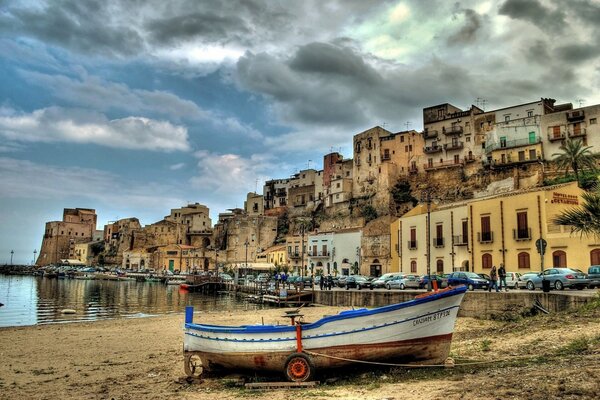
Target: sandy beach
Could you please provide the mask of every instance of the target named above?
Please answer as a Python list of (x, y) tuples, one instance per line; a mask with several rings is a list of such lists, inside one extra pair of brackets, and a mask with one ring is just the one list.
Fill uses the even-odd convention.
[[(458, 363), (468, 360), (497, 361), (490, 364), (476, 364), (453, 369), (419, 370), (365, 368), (325, 374), (326, 383), (314, 389), (294, 390), (254, 391), (235, 386), (236, 376), (217, 377), (190, 384), (184, 379), (182, 349), (182, 333), (183, 313), (146, 318), (106, 320), (95, 322), (60, 324), (0, 329), (0, 399), (231, 399), (248, 397), (262, 399), (333, 398), (356, 399), (397, 399), (520, 398), (537, 399), (560, 398), (595, 398), (600, 391), (600, 312), (598, 307), (584, 311), (546, 316), (539, 316), (508, 322), (459, 318), (451, 354)], [(196, 313), (195, 319), (219, 324), (268, 323), (287, 323), (281, 316), (282, 308), (258, 311), (229, 313)], [(328, 307), (310, 307), (303, 310), (306, 320), (315, 320), (326, 314), (338, 313), (342, 308)], [(531, 354), (544, 357), (530, 359)]]

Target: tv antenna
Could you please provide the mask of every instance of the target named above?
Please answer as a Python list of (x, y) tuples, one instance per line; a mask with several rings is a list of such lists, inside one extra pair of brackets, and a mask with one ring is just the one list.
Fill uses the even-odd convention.
[(486, 99), (478, 97), (476, 100), (476, 103), (477, 107), (478, 107), (484, 111), (485, 111), (485, 108), (488, 101)]
[(411, 121), (407, 121), (404, 125), (406, 126), (406, 131), (410, 131), (409, 130), (410, 125), (412, 125), (412, 122)]
[(585, 102), (585, 100), (583, 99), (577, 99), (577, 101), (579, 104), (579, 108), (583, 107), (583, 105)]

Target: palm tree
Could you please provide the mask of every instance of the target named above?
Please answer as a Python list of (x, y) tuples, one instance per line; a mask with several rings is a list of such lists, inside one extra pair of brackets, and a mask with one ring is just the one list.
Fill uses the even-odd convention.
[(573, 141), (568, 139), (560, 146), (561, 153), (553, 153), (554, 160), (557, 164), (559, 169), (565, 169), (565, 174), (566, 176), (571, 168), (574, 171), (577, 181), (579, 181), (579, 172), (588, 169), (594, 171), (596, 168), (596, 159), (598, 158), (598, 154), (593, 153), (589, 150), (593, 147), (589, 146), (584, 147), (583, 142), (580, 140)]
[(581, 207), (564, 211), (553, 220), (554, 224), (570, 226), (572, 233), (578, 233), (582, 236), (593, 236), (600, 237), (600, 187), (596, 187), (594, 191), (586, 192), (582, 195), (583, 201)]

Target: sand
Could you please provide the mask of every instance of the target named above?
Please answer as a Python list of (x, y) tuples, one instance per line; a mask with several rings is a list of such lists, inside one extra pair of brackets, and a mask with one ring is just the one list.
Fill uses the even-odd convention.
[[(364, 368), (357, 370), (344, 370), (324, 375), (329, 382), (314, 389), (262, 391), (248, 390), (235, 386), (236, 376), (214, 377), (190, 384), (184, 379), (182, 349), (183, 313), (155, 317), (0, 329), (0, 399), (232, 399), (248, 397), (262, 399), (333, 398), (356, 399), (398, 399), (519, 398), (538, 399), (559, 398), (595, 398), (600, 389), (600, 311), (593, 311), (534, 317), (516, 322), (504, 322), (459, 318), (451, 354), (459, 362), (466, 360), (513, 360), (508, 362), (432, 371)], [(262, 317), (266, 323), (285, 323), (282, 308), (257, 311), (229, 313), (196, 313), (195, 319), (218, 324), (239, 324), (260, 322)], [(324, 315), (337, 313), (342, 309), (333, 307), (312, 307), (303, 309), (307, 320), (314, 320)], [(546, 355), (544, 359), (531, 361), (522, 358), (531, 354)]]

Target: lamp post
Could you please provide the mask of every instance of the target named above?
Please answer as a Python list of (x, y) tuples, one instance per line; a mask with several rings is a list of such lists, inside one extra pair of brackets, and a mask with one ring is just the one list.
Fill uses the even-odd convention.
[(305, 228), (303, 223), (301, 226), (301, 260), (300, 271), (300, 275), (303, 279), (304, 273), (304, 257), (305, 253), (304, 238), (304, 230)]
[(431, 203), (431, 193), (427, 188), (422, 194), (422, 201), (426, 202), (427, 206), (427, 214), (426, 229), (427, 245), (426, 262), (428, 281), (427, 287), (427, 291), (432, 291), (432, 286), (430, 268), (431, 259), (430, 255), (431, 249), (431, 229), (430, 225)]
[(244, 244), (245, 248), (245, 261), (244, 274), (244, 278), (247, 274), (248, 264), (248, 248), (249, 244), (248, 239), (246, 239)]
[(218, 277), (219, 273), (218, 256), (218, 250), (215, 250), (215, 268), (216, 274)]
[(11, 254), (10, 263), (11, 267), (13, 264), (13, 260), (14, 250), (11, 250), (10, 254)]
[(33, 260), (32, 265), (34, 265), (35, 264), (37, 251), (38, 250), (34, 249), (33, 254)]

